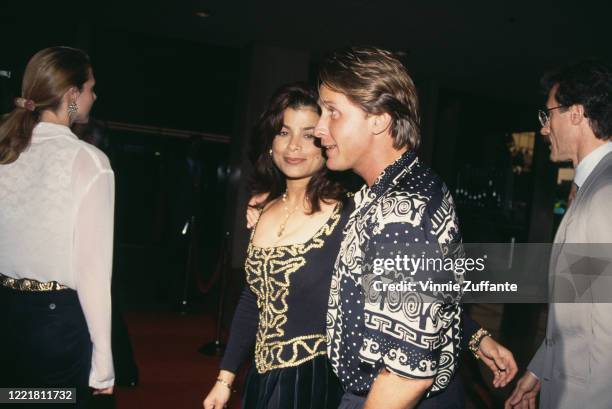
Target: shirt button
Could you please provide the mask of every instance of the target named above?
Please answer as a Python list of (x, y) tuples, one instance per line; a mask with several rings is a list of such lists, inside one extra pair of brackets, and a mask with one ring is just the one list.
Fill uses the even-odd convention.
[(56, 308), (56, 304), (52, 303), (49, 304), (49, 309), (51, 310), (55, 310)]

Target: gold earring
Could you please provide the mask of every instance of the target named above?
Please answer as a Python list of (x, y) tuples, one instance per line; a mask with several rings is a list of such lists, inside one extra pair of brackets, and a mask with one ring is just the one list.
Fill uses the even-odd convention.
[(272, 158), (273, 154), (273, 150), (271, 148), (269, 151), (269, 154)]

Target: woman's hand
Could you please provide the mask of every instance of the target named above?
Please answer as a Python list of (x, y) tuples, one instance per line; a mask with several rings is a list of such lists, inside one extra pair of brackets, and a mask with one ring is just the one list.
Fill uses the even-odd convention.
[(235, 374), (229, 371), (221, 370), (218, 375), (216, 383), (203, 401), (203, 409), (222, 409), (226, 407), (231, 395), (231, 386), (235, 378)]
[(203, 409), (222, 409), (226, 407), (229, 400), (231, 394), (231, 390), (225, 385), (219, 383), (215, 383), (215, 384), (203, 402)]
[(99, 389), (95, 389), (94, 387), (93, 395), (112, 395), (114, 391), (114, 387), (112, 385), (111, 387)]

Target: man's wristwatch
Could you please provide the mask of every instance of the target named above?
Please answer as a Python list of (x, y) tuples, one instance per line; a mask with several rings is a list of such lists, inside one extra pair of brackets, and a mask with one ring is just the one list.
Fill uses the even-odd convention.
[(476, 359), (480, 359), (477, 354), (479, 350), (482, 340), (487, 336), (491, 336), (491, 333), (483, 328), (481, 328), (472, 335), (468, 344), (468, 349), (472, 352)]

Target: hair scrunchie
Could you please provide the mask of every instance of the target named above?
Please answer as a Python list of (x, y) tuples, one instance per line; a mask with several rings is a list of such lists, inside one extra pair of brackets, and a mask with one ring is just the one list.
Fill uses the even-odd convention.
[(15, 98), (14, 102), (16, 106), (30, 111), (34, 111), (36, 107), (36, 105), (34, 101), (26, 98), (18, 97), (19, 98)]

